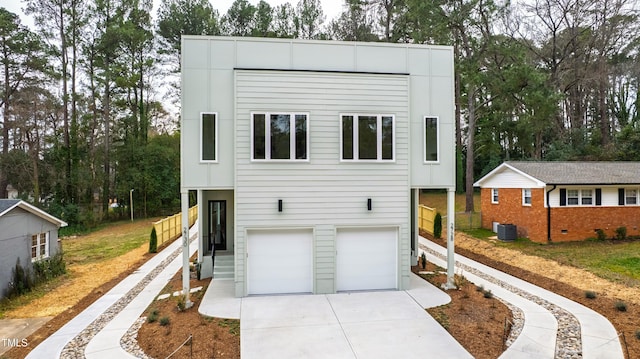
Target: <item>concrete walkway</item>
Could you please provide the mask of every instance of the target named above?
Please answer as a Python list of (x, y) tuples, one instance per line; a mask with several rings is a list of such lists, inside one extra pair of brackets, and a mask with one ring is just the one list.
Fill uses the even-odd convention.
[[(501, 358), (556, 358), (556, 339), (558, 331), (558, 323), (553, 313), (529, 299), (534, 295), (563, 309), (573, 315), (578, 320), (580, 327), (582, 347), (582, 358), (588, 359), (603, 358), (609, 359), (624, 358), (618, 334), (612, 324), (604, 317), (598, 313), (578, 303), (522, 280), (477, 262), (456, 254), (456, 268), (469, 280), (477, 285), (482, 285), (493, 292), (497, 296), (521, 309), (525, 315), (524, 329), (514, 343), (504, 352)], [(446, 267), (446, 248), (420, 237), (420, 245), (436, 252), (439, 256), (432, 255), (429, 251), (425, 251), (428, 260), (433, 262), (440, 266)], [(499, 283), (506, 283), (517, 290), (510, 290)], [(461, 268), (472, 268), (476, 270), (475, 274)], [(523, 297), (522, 292), (529, 294)]]
[[(180, 237), (161, 251), (92, 304), (32, 350), (26, 358), (32, 359), (51, 358), (59, 358), (66, 345), (109, 310), (121, 299), (136, 287), (141, 285), (142, 280), (154, 270), (161, 267), (162, 262), (172, 255), (183, 244)], [(94, 351), (85, 354), (87, 358), (119, 358), (127, 356), (120, 349), (120, 329), (125, 327), (128, 329), (139, 316), (138, 311), (143, 311), (146, 306), (143, 302), (148, 301), (147, 305), (151, 302), (162, 288), (180, 267), (182, 255), (180, 255), (175, 259), (144, 289), (134, 298), (120, 314), (115, 317), (102, 329), (105, 333), (99, 332), (89, 343), (86, 349), (90, 348)], [(197, 233), (197, 222), (190, 231), (190, 238)], [(195, 252), (196, 246), (195, 241), (190, 245), (190, 253)], [(117, 341), (117, 354), (112, 353), (114, 341)], [(128, 315), (122, 315), (123, 311)], [(100, 341), (105, 340), (99, 343), (96, 336)]]
[(233, 280), (212, 280), (199, 308), (200, 313), (208, 316), (241, 319), (241, 351), (243, 359), (260, 358), (414, 358), (427, 356), (437, 358), (472, 358), (470, 354), (423, 309), (438, 306), (451, 302), (447, 294), (411, 273), (411, 289), (404, 291), (382, 291), (343, 293), (324, 295), (287, 295), (235, 298)]

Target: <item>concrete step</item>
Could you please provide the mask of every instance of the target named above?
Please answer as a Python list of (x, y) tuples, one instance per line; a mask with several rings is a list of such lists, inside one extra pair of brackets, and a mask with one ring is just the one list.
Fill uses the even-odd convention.
[(214, 270), (213, 274), (213, 278), (216, 279), (234, 279), (234, 272), (230, 272), (226, 271), (220, 272)]

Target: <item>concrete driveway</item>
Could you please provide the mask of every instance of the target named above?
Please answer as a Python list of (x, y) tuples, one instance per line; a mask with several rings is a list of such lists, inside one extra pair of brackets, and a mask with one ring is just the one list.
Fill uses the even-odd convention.
[(0, 356), (10, 349), (15, 346), (25, 346), (29, 344), (26, 338), (52, 318), (53, 317), (43, 317), (41, 318), (9, 319), (0, 320)]
[(470, 354), (449, 334), (405, 291), (382, 291), (315, 295), (268, 296), (243, 298), (241, 306), (241, 351), (243, 359), (260, 358), (419, 358), (473, 358)]

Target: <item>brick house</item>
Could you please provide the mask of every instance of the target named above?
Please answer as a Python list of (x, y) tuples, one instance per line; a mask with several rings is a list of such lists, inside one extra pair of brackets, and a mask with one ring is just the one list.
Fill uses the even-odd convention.
[(476, 182), (474, 186), (481, 188), (482, 227), (495, 230), (498, 224), (513, 224), (517, 226), (518, 235), (539, 243), (582, 240), (596, 237), (598, 228), (603, 230), (607, 237), (613, 237), (617, 228), (626, 227), (628, 236), (640, 236), (640, 162), (522, 162), (510, 161), (502, 164)]

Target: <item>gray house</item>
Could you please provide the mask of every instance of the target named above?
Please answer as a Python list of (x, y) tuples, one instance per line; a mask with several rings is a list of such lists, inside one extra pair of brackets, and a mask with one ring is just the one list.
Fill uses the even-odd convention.
[(13, 199), (0, 199), (0, 298), (4, 297), (12, 276), (12, 270), (15, 266), (18, 259), (23, 267), (27, 267), (36, 261), (48, 258), (54, 255), (59, 251), (58, 234), (58, 229), (67, 225), (65, 222), (21, 200)]
[[(452, 204), (455, 183), (454, 98), (453, 55), (451, 47), (423, 45), (219, 37), (183, 36), (182, 42), (181, 183), (184, 203), (187, 191), (196, 189), (199, 206), (199, 258), (204, 276), (234, 280), (236, 296), (279, 293), (333, 293), (341, 291), (409, 288), (410, 264), (416, 263), (418, 235), (416, 224), (419, 189), (447, 189)], [(212, 269), (213, 248), (216, 256), (216, 269)], [(453, 215), (450, 211), (448, 228), (452, 228)]]

